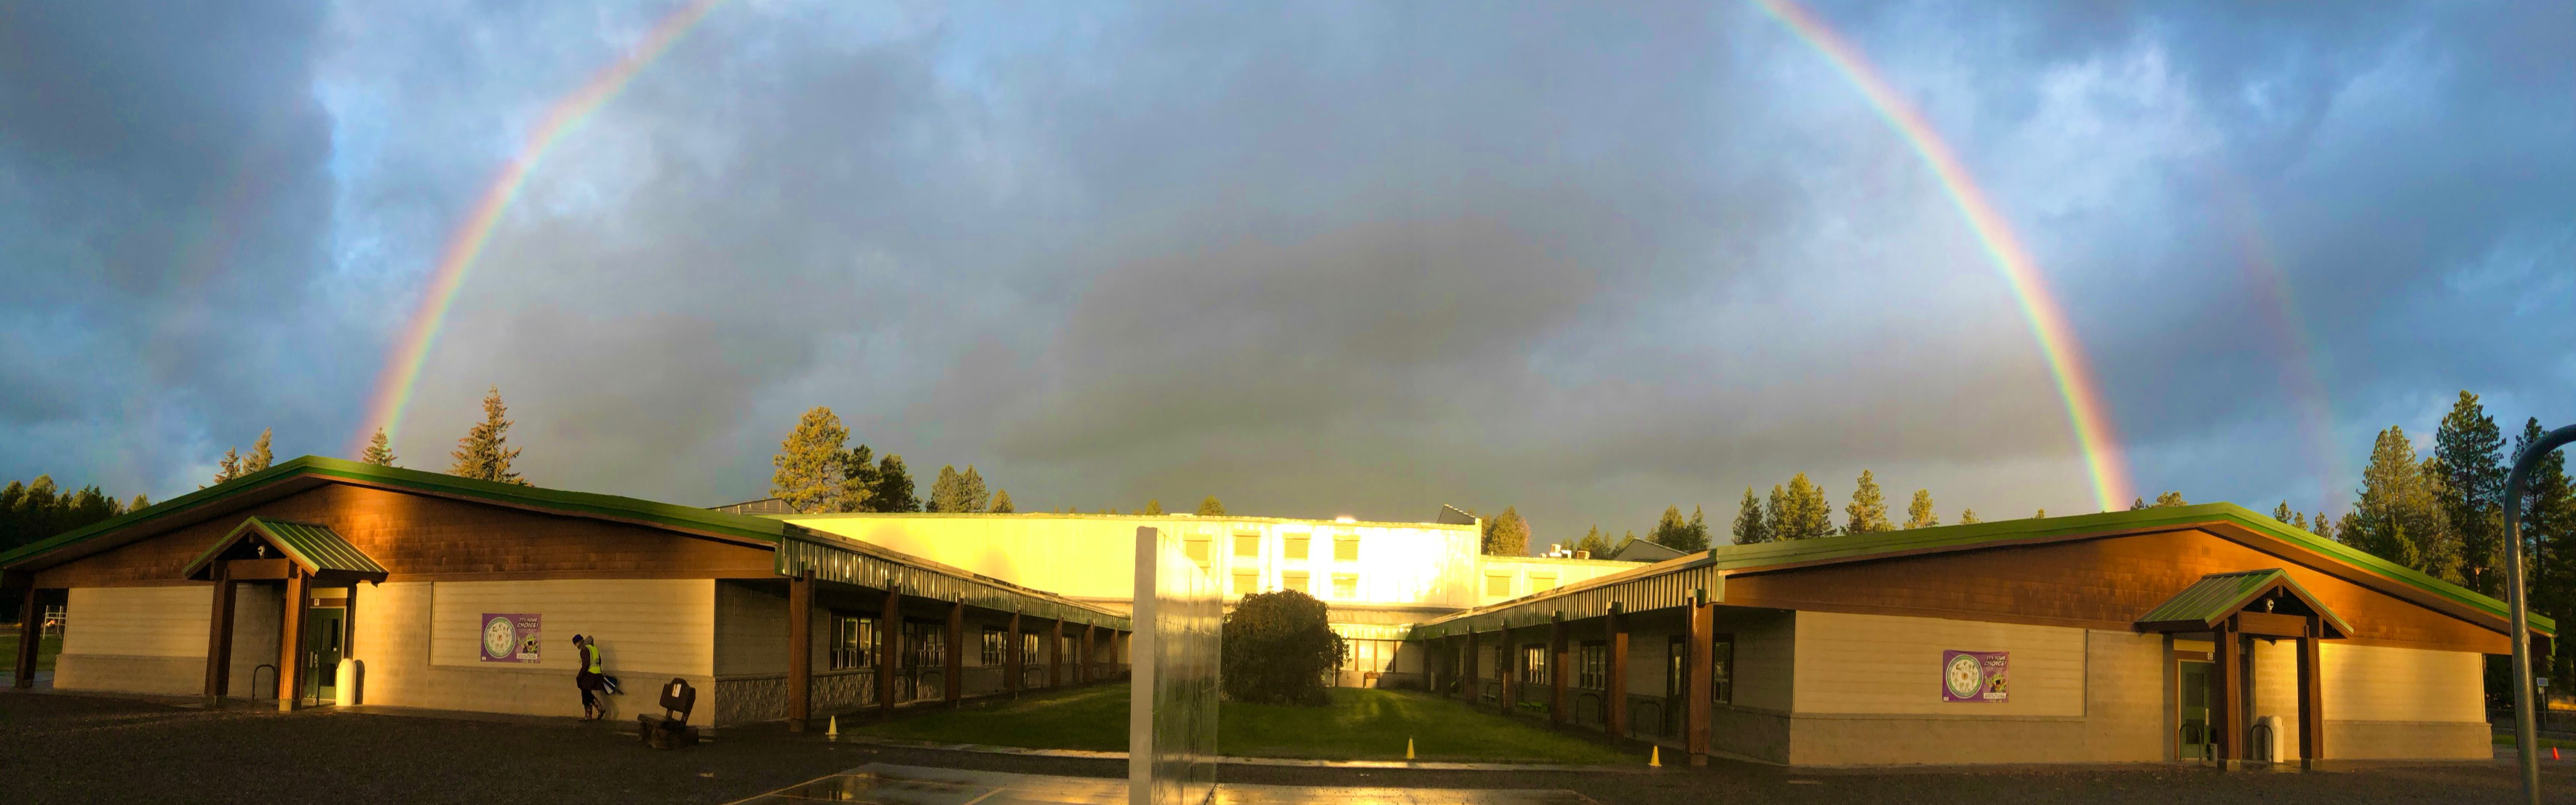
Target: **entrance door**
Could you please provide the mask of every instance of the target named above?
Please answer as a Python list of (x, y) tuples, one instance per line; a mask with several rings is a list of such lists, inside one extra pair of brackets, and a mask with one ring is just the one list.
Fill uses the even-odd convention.
[(2178, 757), (2183, 760), (2215, 760), (2215, 732), (2212, 719), (2216, 678), (2214, 663), (2199, 661), (2181, 661), (2179, 665), (2179, 730)]
[(346, 608), (332, 607), (308, 609), (303, 640), (306, 684), (304, 694), (326, 702), (336, 698), (337, 667), (343, 652)]

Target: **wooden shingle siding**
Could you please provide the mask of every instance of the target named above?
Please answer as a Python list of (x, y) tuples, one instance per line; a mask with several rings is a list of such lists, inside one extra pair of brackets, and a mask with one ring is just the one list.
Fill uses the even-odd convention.
[(1743, 606), (1958, 619), (2118, 630), (2208, 574), (2279, 566), (2354, 626), (2352, 643), (2502, 653), (2510, 649), (2501, 633), (2323, 573), (2314, 567), (2328, 562), (2312, 556), (2274, 556), (2196, 529), (2172, 531), (1727, 576), (1724, 604)]
[(770, 550), (629, 524), (545, 514), (336, 482), (38, 572), (35, 581), (39, 587), (89, 587), (170, 584), (192, 558), (251, 516), (314, 523), (328, 527), (389, 570), (388, 580), (498, 580), (552, 578), (762, 578), (774, 576)]

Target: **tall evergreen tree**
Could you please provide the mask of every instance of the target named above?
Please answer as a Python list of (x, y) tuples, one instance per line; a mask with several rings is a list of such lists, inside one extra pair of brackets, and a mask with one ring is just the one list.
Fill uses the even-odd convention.
[(2380, 557), (2456, 583), (2461, 581), (2459, 551), (2436, 491), (2436, 482), (2427, 476), (2402, 428), (2392, 427), (2378, 434), (2355, 509), (2337, 526), (2346, 543)]
[(943, 465), (932, 486), (925, 511), (954, 513), (964, 509), (962, 482), (953, 465)]
[(1008, 514), (1015, 513), (1015, 508), (1007, 490), (997, 489), (992, 498), (987, 511), (998, 514)]
[(2144, 498), (2140, 497), (2133, 500), (2133, 503), (2129, 510), (2134, 511), (2143, 510), (2149, 507)]
[(1676, 506), (1668, 506), (1651, 531), (1648, 538), (1657, 544), (1678, 550), (1691, 550), (1686, 547), (1689, 539), (1686, 524)]
[(1149, 499), (1147, 506), (1143, 509), (1139, 511), (1139, 514), (1146, 515), (1153, 515), (1157, 516), (1165, 514), (1157, 499)]
[(492, 386), (483, 401), (486, 420), (470, 428), (467, 435), (459, 439), (458, 446), (451, 454), (453, 461), (449, 474), (475, 479), (529, 485), (513, 468), (512, 463), (521, 453), (521, 449), (507, 447), (506, 431), (513, 423), (506, 417), (506, 407), (496, 387)]
[(237, 449), (228, 447), (227, 451), (219, 461), (219, 468), (213, 480), (213, 484), (219, 484), (236, 479), (245, 474), (242, 468), (242, 458)]
[(2294, 516), (2285, 499), (2276, 506), (2272, 514), (2273, 519), (2282, 524), (2291, 525)]
[(1507, 506), (1504, 512), (1486, 522), (1481, 547), (1483, 553), (1488, 555), (1521, 556), (1527, 555), (1530, 530), (1527, 523), (1514, 507)]
[(1894, 530), (1894, 525), (1889, 519), (1883, 495), (1870, 470), (1865, 469), (1859, 477), (1851, 502), (1845, 508), (1847, 519), (1844, 533), (1856, 534), (1875, 533)]
[(780, 450), (773, 458), (774, 474), (769, 494), (782, 500), (790, 510), (799, 513), (827, 513), (844, 511), (845, 443), (849, 433), (832, 409), (818, 405), (804, 413), (799, 422), (782, 441)]
[(1741, 500), (1739, 513), (1733, 523), (1732, 533), (1734, 544), (1753, 544), (1771, 541), (1760, 501), (1751, 487), (1747, 487)]
[(2501, 455), (2505, 442), (2497, 423), (2485, 413), (2477, 396), (2463, 390), (2436, 430), (2429, 478), (2460, 549), (2461, 573), (2467, 587), (2490, 596), (2503, 591), (2500, 552), (2502, 545), (2501, 500), (2506, 471)]
[(962, 511), (972, 513), (983, 511), (983, 507), (990, 498), (986, 483), (971, 462), (959, 478), (960, 496), (963, 506)]
[(889, 453), (880, 460), (876, 474), (876, 484), (871, 495), (871, 503), (875, 512), (910, 512), (919, 510), (921, 504), (915, 497), (914, 483), (899, 454)]
[(2300, 531), (2307, 531), (2309, 527), (2307, 521), (2305, 513), (2293, 513), (2293, 519), (2290, 525), (2294, 528)]
[(2176, 507), (2188, 505), (2178, 491), (2169, 491), (2159, 495), (2152, 507)]
[(1601, 559), (1606, 557), (1613, 548), (1595, 524), (1588, 530), (1586, 535), (1573, 546), (1573, 550), (1580, 552), (1588, 552), (1590, 558)]
[(1764, 531), (1768, 541), (1781, 541), (1789, 538), (1785, 530), (1789, 524), (1791, 503), (1784, 484), (1775, 484), (1766, 497), (1764, 509)]
[(1963, 525), (1976, 524), (1980, 522), (1972, 508), (1964, 508), (1959, 518), (1959, 524)]
[(1711, 543), (1710, 532), (1701, 507), (1695, 504), (1686, 532), (1688, 546), (1683, 550), (1692, 552), (1705, 551), (1709, 548)]
[(875, 504), (878, 471), (872, 450), (868, 445), (862, 444), (842, 454), (839, 458), (841, 470), (840, 512), (868, 512), (879, 511)]
[(138, 511), (149, 507), (151, 503), (145, 495), (137, 492), (125, 506), (125, 512), (131, 512)]
[(382, 427), (378, 427), (371, 438), (368, 446), (362, 454), (361, 461), (368, 464), (391, 467), (397, 458), (390, 449), (387, 431)]
[(1196, 513), (1200, 516), (1226, 516), (1225, 507), (1215, 495), (1209, 495), (1200, 503)]
[(252, 451), (243, 464), (243, 473), (248, 474), (267, 470), (273, 463), (273, 453), (271, 447), (272, 429), (264, 429), (255, 442)]
[(2307, 530), (2321, 538), (2333, 539), (2333, 530), (2331, 522), (2327, 517), (2324, 511), (2320, 509), (2309, 522)]
[(1918, 489), (1913, 496), (1908, 510), (1909, 518), (1902, 526), (1906, 529), (1911, 529), (1936, 526), (1940, 525), (1933, 501), (1927, 489)]
[(1782, 521), (1775, 530), (1777, 539), (1786, 540), (1818, 538), (1832, 535), (1837, 531), (1831, 520), (1831, 509), (1822, 489), (1811, 481), (1801, 472), (1794, 475), (1787, 487)]

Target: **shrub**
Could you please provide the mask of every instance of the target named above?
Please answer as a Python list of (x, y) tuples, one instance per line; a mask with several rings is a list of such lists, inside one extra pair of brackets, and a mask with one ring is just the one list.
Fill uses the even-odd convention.
[(1325, 603), (1293, 589), (1245, 596), (1222, 623), (1222, 679), (1224, 693), (1233, 701), (1268, 704), (1322, 706), (1328, 703), (1325, 680), (1348, 655), (1344, 641), (1330, 630)]

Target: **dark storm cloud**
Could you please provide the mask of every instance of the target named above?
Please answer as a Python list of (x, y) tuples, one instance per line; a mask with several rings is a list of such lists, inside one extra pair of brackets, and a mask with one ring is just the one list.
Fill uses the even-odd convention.
[[(1254, 513), (1421, 518), (1442, 502), (1531, 513), (1543, 541), (1644, 525), (1665, 503), (1704, 504), (1722, 522), (1738, 493), (1808, 470), (1840, 498), (1863, 466), (1876, 469), (1897, 504), (1916, 486), (1992, 517), (2092, 505), (2063, 407), (2024, 317), (1942, 187), (1830, 63), (1749, 6), (1313, 5), (1136, 8), (735, 3), (720, 10), (544, 158), (459, 296), (396, 447), (412, 467), (437, 467), (487, 385), (502, 386), (537, 482), (709, 504), (759, 495), (778, 439), (806, 406), (831, 404), (871, 446), (904, 453), (921, 476), (970, 461), (1028, 508), (1177, 505), (1210, 492)], [(2502, 7), (2103, 4), (1820, 6), (1949, 137), (2066, 300), (2146, 488), (2257, 503), (2340, 484), (2299, 435), (2309, 363), (2344, 450), (2392, 417), (2415, 426), (2456, 386), (2492, 390), (2508, 418), (2576, 389), (2568, 344), (2571, 77), (2544, 64), (2576, 42), (2566, 25)], [(190, 43), (120, 68), (152, 81), (58, 80), (53, 96), (84, 93), (47, 131), (8, 133), (9, 203), (27, 205), (25, 243), (92, 261), (32, 286), (56, 307), (12, 308), (0, 324), (63, 350), (0, 359), (0, 373), (50, 382), (0, 403), (0, 418), (58, 424), (96, 399), (138, 399), (174, 428), (228, 433), (297, 410), (323, 431), (306, 450), (338, 450), (404, 310), (468, 204), (556, 100), (631, 45), (667, 8), (544, 4), (473, 8), (359, 6), (243, 32), (287, 36), (250, 63), (184, 66)], [(225, 186), (204, 153), (283, 160), (223, 281), (184, 294), (137, 268), (186, 230), (148, 223)], [(367, 325), (343, 348), (236, 323), (254, 302)], [(91, 132), (108, 123), (209, 116), (226, 136), (156, 134), (131, 159)], [(20, 56), (10, 75), (115, 61), (128, 42), (104, 19), (79, 23), (95, 51)], [(2281, 306), (2245, 262), (2248, 220), (2278, 266)], [(142, 468), (206, 459), (195, 445), (125, 449)], [(104, 426), (10, 424), (11, 432), (78, 440)], [(187, 350), (142, 347), (138, 330), (182, 333)], [(119, 215), (121, 240), (68, 236)]]

